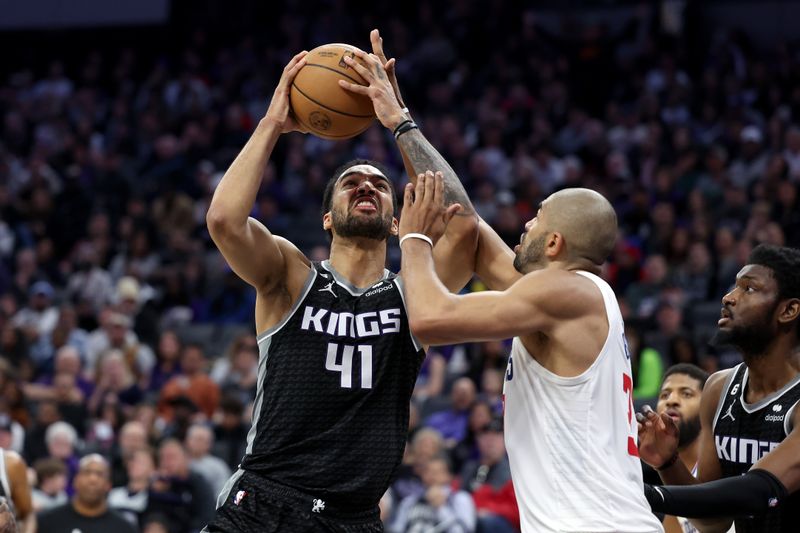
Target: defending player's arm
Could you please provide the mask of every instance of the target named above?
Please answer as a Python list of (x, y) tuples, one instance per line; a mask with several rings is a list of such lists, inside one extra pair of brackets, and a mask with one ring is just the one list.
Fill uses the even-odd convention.
[(206, 217), (210, 235), (233, 270), (244, 280), (258, 289), (260, 294), (269, 292), (275, 287), (284, 283), (289, 272), (288, 265), (302, 264), (305, 258), (289, 241), (273, 236), (267, 228), (249, 215), (257, 195), (263, 173), (276, 142), (282, 133), (302, 130), (289, 114), (289, 88), (294, 77), (305, 63), (306, 52), (302, 52), (294, 57), (285, 68), (264, 118), (260, 121), (252, 135), (223, 177), (215, 191)]
[[(504, 339), (529, 331), (549, 331), (558, 320), (575, 318), (586, 312), (586, 306), (578, 303), (580, 298), (564, 299), (562, 292), (564, 271), (548, 269), (529, 274), (503, 292), (488, 291), (460, 296), (450, 294), (435, 274), (432, 253), (429, 244), (420, 239), (408, 238), (403, 241), (402, 266), (407, 280), (404, 288), (411, 329), (419, 339), (426, 344), (447, 344), (456, 342)], [(443, 233), (444, 228), (454, 213), (453, 206), (445, 209), (441, 200), (444, 193), (443, 179), (440, 174), (419, 175), (416, 187), (410, 184), (406, 188), (400, 231), (401, 236), (418, 231), (436, 238)]]
[(20, 533), (35, 533), (37, 530), (37, 523), (36, 516), (33, 509), (31, 490), (27, 476), (27, 466), (24, 460), (15, 452), (6, 450), (4, 451), (6, 468), (11, 490), (11, 499), (14, 504), (20, 526)]
[(370, 96), (375, 106), (376, 114), (383, 125), (394, 133), (410, 180), (414, 183), (418, 174), (428, 171), (441, 171), (444, 177), (446, 205), (460, 204), (462, 208), (448, 227), (444, 236), (437, 242), (434, 255), (437, 274), (450, 291), (459, 291), (471, 278), (475, 269), (478, 229), (478, 217), (465, 190), (456, 173), (441, 154), (431, 145), (411, 119), (405, 108), (394, 71), (395, 59), (386, 59), (380, 34), (376, 29), (369, 34), (374, 54), (357, 51), (356, 55), (368, 66), (364, 66), (348, 58), (344, 59), (370, 84), (369, 88), (341, 81), (342, 88)]

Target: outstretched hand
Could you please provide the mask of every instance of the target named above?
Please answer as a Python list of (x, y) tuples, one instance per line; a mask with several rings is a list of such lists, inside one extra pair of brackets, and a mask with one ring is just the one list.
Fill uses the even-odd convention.
[(388, 75), (380, 58), (375, 54), (370, 54), (358, 49), (354, 52), (355, 57), (344, 55), (344, 61), (362, 77), (368, 85), (364, 86), (339, 79), (339, 85), (344, 89), (351, 92), (369, 97), (372, 101), (376, 116), (383, 126), (392, 130), (406, 118)]
[(640, 458), (651, 466), (657, 468), (663, 465), (672, 458), (677, 451), (679, 439), (679, 429), (671, 417), (665, 413), (658, 415), (650, 406), (644, 405), (641, 413), (636, 414), (638, 428), (639, 448)]
[(404, 196), (404, 203), (399, 224), (399, 234), (400, 238), (410, 233), (421, 233), (431, 238), (435, 244), (445, 232), (447, 225), (454, 215), (462, 208), (458, 203), (445, 207), (443, 176), (441, 172), (428, 171), (418, 175), (416, 186), (411, 183), (406, 185)]
[(386, 55), (383, 48), (383, 38), (381, 37), (378, 29), (373, 29), (370, 33), (370, 37), (373, 53), (381, 62), (392, 86), (398, 103), (401, 108), (406, 108), (404, 101), (401, 95), (396, 75), (396, 62), (395, 58), (387, 59)]
[(302, 51), (293, 57), (284, 69), (274, 93), (265, 117), (265, 119), (270, 121), (279, 127), (282, 133), (294, 131), (307, 132), (307, 129), (301, 126), (292, 115), (289, 96), (292, 83), (299, 70), (305, 65), (306, 59), (307, 51)]

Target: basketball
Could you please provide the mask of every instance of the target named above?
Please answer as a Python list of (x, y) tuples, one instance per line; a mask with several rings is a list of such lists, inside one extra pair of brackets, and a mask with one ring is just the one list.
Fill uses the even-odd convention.
[(350, 138), (366, 130), (375, 118), (374, 109), (371, 101), (367, 96), (355, 94), (344, 89), (337, 84), (340, 79), (356, 84), (367, 85), (364, 79), (344, 61), (344, 56), (354, 57), (355, 47), (345, 44), (325, 44), (308, 52), (306, 63), (300, 70), (296, 76), (290, 90), (290, 102), (296, 120), (313, 134), (322, 138), (337, 140)]

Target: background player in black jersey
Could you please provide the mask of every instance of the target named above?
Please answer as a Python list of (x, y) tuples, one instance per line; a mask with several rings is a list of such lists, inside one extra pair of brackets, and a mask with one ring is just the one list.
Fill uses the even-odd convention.
[[(348, 166), (332, 177), (325, 194), (322, 224), (332, 237), (329, 261), (312, 264), (294, 244), (271, 233), (262, 223), (248, 216), (256, 199), (264, 169), (280, 134), (301, 130), (290, 114), (288, 94), (293, 79), (305, 61), (305, 51), (295, 56), (285, 68), (267, 112), (215, 191), (207, 216), (211, 236), (234, 271), (257, 290), (255, 317), (260, 353), (258, 389), (246, 455), (240, 467), (219, 496), (217, 516), (207, 527), (206, 531), (381, 531), (377, 505), (401, 460), (407, 430), (409, 400), (424, 352), (410, 334), (398, 280), (385, 269), (388, 237), (397, 234), (396, 199), (388, 174), (372, 161)], [(408, 170), (414, 174), (431, 169), (442, 170), (450, 203), (460, 203), (461, 212), (437, 247), (439, 274), (451, 290), (467, 283), (477, 240), (477, 216), (452, 169), (411, 122), (397, 138)], [(358, 67), (371, 86), (357, 90), (371, 97), (379, 121), (390, 131), (409, 119), (396, 88), (392, 61), (386, 61), (377, 30), (371, 36), (374, 54), (358, 54), (368, 67)]]
[[(800, 531), (800, 407), (800, 352), (798, 329), (800, 325), (800, 251), (791, 248), (760, 245), (753, 250), (746, 265), (737, 275), (735, 287), (723, 297), (716, 343), (737, 346), (745, 361), (737, 367), (718, 372), (710, 377), (702, 393), (700, 447), (696, 479), (677, 457), (679, 431), (667, 413), (657, 415), (647, 408), (640, 418), (640, 452), (642, 459), (658, 469), (664, 482), (673, 485), (689, 485), (706, 482), (692, 487), (665, 487), (649, 495), (655, 509), (688, 517), (735, 516), (736, 533), (784, 533)], [(725, 531), (732, 519), (693, 520), (700, 531)]]

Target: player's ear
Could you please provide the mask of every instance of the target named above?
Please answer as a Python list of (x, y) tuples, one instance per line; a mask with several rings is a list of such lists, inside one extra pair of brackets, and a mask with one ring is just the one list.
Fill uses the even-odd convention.
[(327, 211), (323, 216), (322, 221), (323, 225), (323, 229), (326, 231), (330, 230), (332, 227), (332, 215), (330, 211)]
[(398, 218), (393, 217), (390, 229), (390, 234), (396, 237), (399, 233), (399, 223), (397, 219)]
[(787, 324), (792, 323), (800, 317), (800, 299), (792, 298), (792, 299), (785, 300), (780, 308), (778, 319), (780, 324)]
[(560, 254), (565, 247), (565, 241), (563, 235), (559, 232), (553, 232), (548, 234), (545, 243), (545, 254), (549, 257), (554, 257)]

